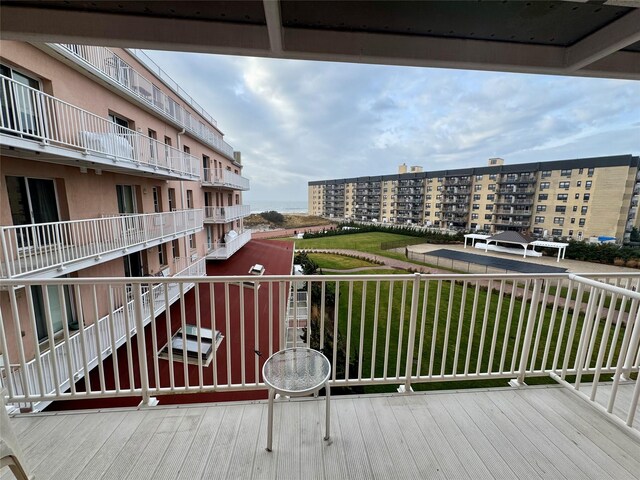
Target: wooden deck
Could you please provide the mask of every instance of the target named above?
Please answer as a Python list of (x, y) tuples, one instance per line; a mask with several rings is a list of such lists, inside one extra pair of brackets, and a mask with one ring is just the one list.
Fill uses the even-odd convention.
[[(322, 441), (324, 422), (324, 401), (310, 399), (277, 402), (275, 410), (274, 449), (272, 453), (265, 452), (267, 407), (265, 402), (255, 402), (157, 407), (144, 410), (122, 409), (47, 413), (15, 416), (11, 421), (24, 449), (28, 468), (39, 479), (250, 479), (313, 479), (370, 478), (393, 479), (436, 478), (547, 478), (640, 479), (640, 444), (583, 401), (559, 386), (519, 389), (468, 390), (406, 395), (369, 395), (357, 397), (333, 397), (332, 402), (332, 436), (329, 442)], [(631, 399), (632, 385), (624, 385), (620, 392), (620, 399)], [(2, 478), (11, 478), (5, 469)]]

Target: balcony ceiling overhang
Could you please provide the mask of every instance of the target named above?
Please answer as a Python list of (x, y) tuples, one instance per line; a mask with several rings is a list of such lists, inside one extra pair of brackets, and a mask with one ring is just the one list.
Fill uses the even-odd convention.
[(49, 1), (4, 1), (1, 8), (0, 31), (1, 38), (33, 42), (71, 42), (98, 45), (280, 58), (465, 69), (614, 78), (640, 79), (640, 2), (632, 0), (582, 1), (509, 1), (493, 2), (429, 1), (341, 1), (307, 2), (266, 0), (262, 1), (132, 1), (125, 2)]

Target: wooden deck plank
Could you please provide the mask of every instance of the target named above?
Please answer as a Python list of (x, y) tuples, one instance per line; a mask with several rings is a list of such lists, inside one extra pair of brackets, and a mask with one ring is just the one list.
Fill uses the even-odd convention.
[(258, 446), (258, 436), (259, 426), (262, 421), (263, 411), (263, 406), (259, 404), (253, 404), (244, 406), (243, 417), (236, 437), (236, 443), (233, 450), (226, 475), (221, 475), (213, 476), (212, 478), (230, 479), (231, 478), (251, 478), (256, 454)]
[(183, 461), (192, 444), (201, 422), (204, 416), (205, 408), (185, 408), (185, 413), (173, 437), (168, 444), (165, 454), (157, 465), (151, 477), (155, 480), (167, 480), (176, 478), (180, 470)]
[(164, 417), (171, 413), (171, 409), (148, 409), (150, 410), (141, 412), (143, 418), (135, 430), (131, 434), (121, 450), (111, 460), (112, 462), (108, 469), (102, 474), (101, 479), (107, 479), (120, 480), (126, 477), (126, 476), (144, 450), (150, 438), (159, 427)]
[(156, 467), (164, 455), (166, 450), (182, 421), (186, 409), (174, 409), (172, 412), (163, 417), (158, 427), (150, 437), (144, 440), (146, 446), (142, 451), (126, 477), (132, 480), (147, 478), (153, 478), (153, 473)]
[(354, 399), (340, 399), (338, 411), (338, 420), (342, 432), (341, 437), (335, 439), (334, 444), (338, 444), (343, 449), (347, 462), (347, 470), (348, 478), (353, 479), (367, 479), (374, 478), (360, 426), (357, 421), (356, 410), (354, 403)]
[[(427, 471), (421, 472), (412, 453), (407, 447), (407, 439), (404, 433), (405, 425), (399, 422), (393, 411), (393, 407), (400, 406), (406, 410), (407, 406), (405, 397), (376, 397), (374, 398), (366, 398), (365, 407), (368, 403), (371, 407), (366, 409), (371, 421), (364, 417), (360, 420), (361, 424), (375, 421), (380, 437), (384, 443), (390, 459), (388, 468), (393, 469), (391, 477), (412, 478), (434, 478), (434, 475), (425, 475)], [(430, 456), (430, 450), (422, 445), (421, 456)], [(359, 412), (361, 402), (357, 402)], [(431, 471), (437, 472), (437, 467)], [(429, 459), (433, 461), (433, 457)]]
[(431, 446), (433, 452), (438, 461), (446, 478), (474, 478), (473, 472), (467, 471), (464, 464), (458, 457), (454, 449), (447, 439), (445, 434), (435, 422), (429, 410), (427, 402), (429, 397), (425, 396), (424, 398), (416, 398), (409, 402), (410, 412), (413, 418), (413, 422), (420, 431), (427, 444)]
[[(578, 468), (582, 470), (586, 478), (603, 479), (611, 479), (616, 477), (611, 475), (600, 466), (600, 462), (590, 457), (583, 449), (591, 446), (577, 435), (572, 435), (573, 431), (566, 431), (557, 424), (561, 413), (556, 411), (548, 417), (541, 414), (535, 408), (535, 402), (527, 402), (527, 392), (517, 391), (511, 392), (505, 392), (504, 397), (509, 397), (513, 409), (519, 412), (522, 417), (529, 418), (534, 424), (556, 448), (563, 451)], [(596, 421), (595, 415), (589, 420)], [(574, 402), (580, 400), (575, 397)]]
[[(462, 395), (456, 398), (464, 409), (465, 407), (469, 413), (479, 417), (487, 417), (504, 436), (510, 446), (518, 454), (514, 454), (514, 461), (518, 461), (518, 458), (524, 459), (535, 473), (532, 477), (555, 479), (567, 478), (559, 469), (555, 467), (553, 459), (558, 457), (553, 449), (546, 443), (542, 446), (530, 440), (527, 430), (522, 428), (503, 413), (498, 406), (488, 399), (486, 395), (476, 395), (472, 396)], [(484, 422), (483, 418), (477, 418), (478, 422)]]
[(199, 478), (203, 478), (203, 471), (206, 466), (206, 462), (216, 440), (219, 429), (227, 412), (227, 406), (214, 406), (206, 408), (201, 421), (193, 438), (182, 463), (179, 470), (178, 479), (189, 480)]
[[(530, 387), (518, 390), (509, 389), (400, 395), (377, 395), (357, 397), (333, 397), (332, 402), (332, 440), (324, 443), (324, 399), (303, 399), (283, 400), (276, 405), (273, 453), (265, 452), (267, 402), (159, 407), (154, 409), (77, 412), (61, 414), (37, 414), (39, 422), (27, 417), (18, 441), (28, 440), (27, 455), (39, 480), (101, 478), (172, 479), (176, 478), (319, 479), (368, 478), (495, 478), (637, 478), (640, 471), (640, 445), (583, 401), (561, 387)], [(19, 416), (10, 420), (17, 425), (25, 417)], [(12, 478), (5, 470), (1, 478)]]
[(235, 443), (238, 430), (239, 430), (244, 410), (244, 405), (232, 405), (224, 408), (226, 411), (219, 428), (214, 442), (208, 456), (205, 469), (201, 476), (203, 478), (211, 478), (216, 477), (221, 474), (226, 474)]
[[(605, 419), (603, 415), (593, 410), (585, 401), (568, 404), (569, 396), (573, 396), (570, 392), (554, 389), (543, 395), (539, 392), (533, 391), (524, 398), (539, 412), (547, 417), (555, 417), (555, 426), (565, 433), (566, 437), (577, 443), (582, 439), (593, 445), (582, 450), (599, 463), (606, 461), (607, 457), (615, 460), (614, 465), (607, 469), (615, 478), (623, 478), (633, 473), (640, 472), (640, 448), (629, 438), (621, 438), (617, 444), (609, 440), (610, 428), (617, 428)], [(601, 417), (588, 422), (581, 421), (589, 414)]]
[[(619, 385), (614, 406), (613, 413), (626, 423), (632, 400), (634, 384), (628, 383)], [(596, 401), (607, 409), (612, 390), (612, 384), (603, 384), (598, 386), (596, 397)], [(633, 428), (640, 430), (640, 401), (636, 408), (634, 419), (632, 424)], [(583, 387), (582, 391), (590, 396), (591, 390), (591, 385), (586, 388)]]
[[(65, 480), (71, 478), (79, 473), (101, 447), (126, 416), (125, 412), (105, 412), (99, 416), (88, 414), (87, 419), (95, 417), (98, 422), (90, 422), (86, 421), (81, 424), (82, 430), (76, 430), (76, 441), (69, 437), (62, 448), (56, 449), (53, 458), (49, 456), (50, 460), (43, 462), (44, 469), (50, 469), (49, 474), (51, 478)], [(43, 473), (35, 469), (32, 473), (38, 477)]]
[[(406, 396), (402, 403), (396, 402), (387, 402), (385, 397), (371, 399), (371, 401), (378, 416), (378, 421), (384, 433), (392, 457), (403, 464), (414, 463), (418, 473), (409, 478), (436, 479), (448, 478), (441, 463), (441, 459), (437, 458), (431, 447), (430, 442), (426, 440), (412, 415), (411, 410), (423, 399), (416, 397)], [(393, 429), (391, 423), (387, 420), (389, 411), (393, 412), (394, 419), (399, 428)], [(465, 469), (460, 465), (461, 471)], [(454, 469), (450, 469), (452, 474)]]

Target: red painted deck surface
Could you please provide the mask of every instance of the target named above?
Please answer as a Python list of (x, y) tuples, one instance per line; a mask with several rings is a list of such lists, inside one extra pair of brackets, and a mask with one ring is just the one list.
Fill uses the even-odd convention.
[[(196, 325), (197, 295), (199, 302), (201, 327), (214, 328), (222, 332), (225, 337), (209, 367), (203, 368), (203, 384), (214, 383), (214, 367), (217, 374), (217, 383), (226, 385), (228, 376), (227, 359), (228, 354), (232, 383), (241, 383), (242, 347), (244, 343), (245, 383), (255, 382), (256, 358), (258, 376), (261, 376), (262, 365), (269, 355), (270, 318), (269, 311), (269, 284), (263, 284), (258, 290), (258, 343), (255, 342), (254, 288), (244, 287), (242, 295), (240, 286), (232, 285), (228, 286), (229, 302), (229, 330), (226, 323), (225, 287), (221, 284), (214, 284), (213, 311), (211, 307), (210, 284), (200, 284), (186, 294), (184, 300), (185, 323)], [(291, 272), (293, 252), (293, 242), (280, 242), (252, 240), (227, 261), (207, 262), (207, 275), (211, 277), (229, 275), (246, 275), (253, 264), (260, 263), (265, 267), (265, 275), (287, 275)], [(159, 399), (162, 404), (213, 402), (239, 400), (267, 399), (267, 390), (255, 390), (196, 394), (161, 395)], [(89, 400), (74, 400), (55, 402), (46, 410), (63, 410), (85, 408), (99, 408), (136, 405), (141, 401), (138, 396)], [(158, 378), (162, 387), (170, 387), (170, 365), (168, 360), (159, 359), (157, 372), (152, 358), (153, 344), (153, 329), (150, 323), (145, 329), (145, 340), (147, 348), (147, 361), (150, 385), (155, 386)], [(276, 283), (271, 286), (272, 292), (272, 321), (273, 351), (278, 351), (280, 299), (283, 293), (286, 302), (289, 285)], [(175, 386), (185, 386), (185, 375), (190, 385), (199, 385), (198, 366), (174, 361), (173, 370)], [(129, 388), (128, 349), (126, 343), (118, 349), (116, 356), (121, 389)], [(167, 343), (167, 322), (165, 313), (155, 319), (156, 343), (158, 350)], [(182, 302), (177, 300), (171, 307), (169, 312), (171, 335), (181, 327), (181, 316)], [(130, 343), (134, 382), (136, 386), (140, 385), (137, 342), (135, 336)], [(115, 389), (113, 355), (103, 362), (106, 388)], [(88, 378), (93, 390), (100, 388), (99, 368), (94, 368)], [(243, 333), (240, 325), (241, 301), (244, 306), (245, 325)], [(76, 385), (77, 391), (85, 391), (85, 381), (81, 380)], [(256, 345), (262, 356), (258, 357), (254, 352)]]

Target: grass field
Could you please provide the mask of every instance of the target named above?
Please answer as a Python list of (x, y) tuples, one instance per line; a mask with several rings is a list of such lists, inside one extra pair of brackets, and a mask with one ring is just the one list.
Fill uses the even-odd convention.
[(341, 255), (331, 254), (308, 254), (309, 258), (315, 262), (319, 267), (324, 269), (347, 270), (355, 268), (368, 267), (376, 267), (377, 264), (364, 260)]
[[(456, 373), (461, 376), (464, 371), (471, 373), (493, 371), (517, 371), (521, 354), (529, 308), (520, 297), (505, 294), (501, 300), (497, 291), (490, 292), (484, 287), (434, 280), (420, 285), (414, 359), (413, 371), (436, 376)], [(403, 375), (405, 368), (412, 289), (412, 280), (406, 281), (369, 281), (355, 282), (350, 286), (341, 282), (338, 297), (340, 342), (346, 350), (351, 363), (364, 378)], [(562, 309), (558, 310), (555, 319), (551, 322), (552, 309), (549, 305), (544, 312), (544, 321), (536, 325), (532, 350), (536, 350), (534, 366), (540, 369), (544, 357), (549, 368), (557, 351), (559, 366), (563, 363), (567, 343), (573, 344), (568, 360), (570, 367), (574, 362), (584, 314), (569, 312), (561, 334)], [(440, 383), (413, 383), (414, 390), (501, 386), (506, 386), (506, 379), (482, 379)], [(389, 392), (395, 389), (394, 385), (366, 386), (364, 392)], [(554, 383), (550, 378), (531, 378), (528, 383)], [(602, 324), (597, 332), (595, 345), (599, 345), (603, 329)], [(616, 352), (620, 345), (624, 329), (622, 328), (616, 344)], [(575, 321), (575, 333), (571, 337), (569, 325)], [(404, 273), (386, 270), (377, 272), (383, 274)], [(384, 358), (385, 349), (389, 351), (388, 358)], [(462, 310), (463, 296), (466, 300)], [(545, 353), (546, 343), (549, 347)]]

